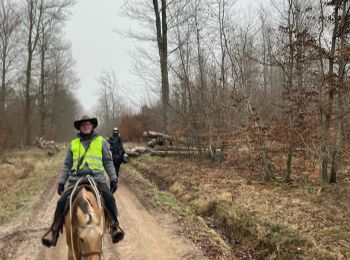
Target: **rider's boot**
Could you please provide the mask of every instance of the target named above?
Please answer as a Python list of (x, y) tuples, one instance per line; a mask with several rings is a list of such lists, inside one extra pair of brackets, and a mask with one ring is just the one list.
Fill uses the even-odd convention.
[[(55, 211), (53, 222), (49, 230), (43, 235), (42, 240), (42, 244), (47, 247), (56, 246), (59, 235), (59, 233), (62, 228), (64, 220), (64, 209), (65, 205), (59, 201)], [(61, 201), (64, 202), (64, 200)]]
[(112, 241), (113, 243), (117, 243), (123, 239), (125, 234), (123, 230), (120, 228), (118, 220), (114, 221), (112, 221), (110, 225), (110, 229)]
[(57, 222), (61, 222), (56, 220), (56, 224), (55, 221), (53, 223), (49, 230), (43, 235), (42, 240), (42, 244), (47, 247), (56, 246), (58, 239), (61, 226), (61, 223), (57, 223)]

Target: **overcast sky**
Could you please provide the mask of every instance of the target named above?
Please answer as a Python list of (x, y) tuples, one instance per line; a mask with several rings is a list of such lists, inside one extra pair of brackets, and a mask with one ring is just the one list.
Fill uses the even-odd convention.
[[(79, 0), (73, 10), (73, 14), (66, 26), (66, 36), (71, 43), (73, 56), (76, 61), (76, 69), (80, 81), (77, 96), (87, 112), (92, 112), (97, 102), (96, 94), (98, 87), (96, 80), (100, 75), (103, 70), (114, 70), (120, 83), (127, 90), (134, 102), (134, 106), (138, 105), (135, 99), (140, 100), (139, 96), (140, 88), (136, 77), (131, 73), (133, 60), (129, 57), (129, 52), (135, 48), (132, 40), (123, 38), (112, 30), (116, 28), (123, 29), (128, 29), (131, 21), (119, 15), (120, 5), (123, 0)], [(128, 99), (131, 97), (124, 97)]]
[[(124, 89), (122, 93), (124, 101), (130, 105), (136, 111), (147, 95), (145, 88), (142, 84), (132, 72), (133, 66), (133, 60), (129, 55), (135, 48), (136, 43), (129, 39), (125, 39), (113, 30), (117, 28), (120, 30), (127, 30), (130, 28), (135, 28), (135, 23), (120, 15), (120, 6), (124, 0), (78, 0), (73, 10), (73, 15), (66, 25), (66, 37), (71, 42), (73, 56), (76, 61), (76, 69), (80, 81), (77, 95), (86, 112), (93, 112), (97, 102), (96, 96), (98, 85), (96, 80), (103, 70), (114, 70), (120, 83)], [(246, 5), (261, 3), (270, 0), (239, 0), (238, 5), (242, 7)]]

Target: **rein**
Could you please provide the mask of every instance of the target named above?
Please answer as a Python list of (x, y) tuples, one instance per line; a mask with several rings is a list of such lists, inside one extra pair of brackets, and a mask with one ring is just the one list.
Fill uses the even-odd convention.
[[(70, 202), (69, 206), (70, 210), (70, 221), (71, 229), (70, 227), (71, 244), (73, 255), (74, 260), (77, 260), (75, 253), (74, 247), (73, 234), (72, 215), (72, 210), (73, 196), (76, 191), (78, 187), (78, 186), (83, 179), (83, 178), (78, 179), (78, 180), (74, 186), (73, 190), (70, 197)], [(96, 197), (98, 204), (100, 210), (103, 211), (102, 206), (100, 194), (96, 185), (96, 182), (89, 176), (86, 177), (89, 182)], [(100, 256), (103, 254), (102, 251), (92, 251), (90, 252), (82, 252), (82, 256), (84, 257), (92, 255), (99, 254)], [(104, 225), (104, 218), (102, 218), (102, 228)], [(103, 245), (103, 238), (102, 240), (102, 247)]]

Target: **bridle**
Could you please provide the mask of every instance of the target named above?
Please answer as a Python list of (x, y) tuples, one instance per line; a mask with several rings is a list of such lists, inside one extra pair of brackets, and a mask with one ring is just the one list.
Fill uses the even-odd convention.
[(93, 255), (99, 255), (101, 259), (102, 253), (102, 251), (100, 250), (98, 251), (94, 251), (82, 252), (81, 254), (82, 258), (87, 257)]

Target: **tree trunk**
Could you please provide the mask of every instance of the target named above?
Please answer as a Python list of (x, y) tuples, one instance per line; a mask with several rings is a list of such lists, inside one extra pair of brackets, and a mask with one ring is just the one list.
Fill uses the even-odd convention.
[(343, 94), (341, 90), (338, 94), (337, 100), (336, 115), (336, 130), (335, 143), (334, 148), (332, 154), (332, 163), (330, 179), (330, 183), (336, 183), (337, 170), (340, 162), (339, 154), (341, 145), (342, 137), (342, 132), (343, 110)]
[(30, 119), (31, 111), (30, 88), (32, 59), (31, 42), (29, 39), (28, 44), (28, 58), (26, 72), (25, 94), (25, 107), (24, 120), (25, 136), (24, 140), (26, 145), (30, 145), (31, 143), (31, 123)]
[(46, 118), (45, 101), (45, 56), (46, 52), (45, 39), (43, 39), (43, 43), (41, 47), (41, 61), (40, 80), (40, 136), (44, 137), (45, 133), (45, 122)]
[[(339, 60), (338, 76), (338, 80), (340, 88), (338, 91), (336, 113), (336, 128), (335, 143), (334, 148), (332, 154), (332, 165), (331, 170), (330, 183), (336, 183), (337, 170), (340, 162), (340, 158), (339, 154), (342, 140), (343, 130), (342, 126), (344, 114), (343, 101), (343, 96), (344, 92), (343, 88), (345, 72), (346, 62), (343, 55), (340, 55)], [(340, 48), (342, 51), (346, 44), (346, 22), (347, 12), (346, 8), (347, 4), (347, 1), (343, 1), (342, 8), (341, 22), (340, 35)]]
[[(26, 73), (25, 92), (25, 96), (24, 119), (24, 129), (25, 127), (24, 137), (25, 145), (31, 145), (31, 122), (30, 118), (31, 114), (31, 99), (30, 95), (31, 81), (31, 75), (33, 54), (35, 50), (39, 37), (39, 25), (41, 21), (42, 17), (43, 9), (43, 2), (41, 1), (39, 7), (38, 4), (31, 0), (28, 7), (29, 8), (28, 12), (29, 26), (28, 30), (27, 51), (28, 56), (27, 59)], [(34, 29), (36, 31), (33, 38), (33, 33)]]
[(287, 75), (287, 96), (289, 105), (288, 110), (289, 110), (288, 119), (289, 124), (288, 133), (288, 146), (289, 144), (287, 159), (287, 166), (286, 183), (291, 181), (292, 166), (294, 139), (293, 130), (295, 123), (293, 116), (294, 111), (296, 108), (293, 99), (293, 95), (295, 94), (293, 90), (293, 86), (294, 86), (293, 82), (294, 72), (293, 74), (294, 66), (294, 57), (293, 36), (294, 24), (292, 23), (293, 17), (292, 18), (293, 12), (293, 1), (289, 0), (288, 18), (289, 38), (289, 61)]
[(167, 12), (166, 14), (167, 9), (166, 0), (161, 0), (161, 18), (160, 13), (158, 2), (158, 0), (153, 0), (153, 5), (155, 13), (156, 21), (157, 39), (159, 55), (160, 59), (161, 79), (161, 91), (163, 110), (164, 132), (169, 134), (170, 122), (170, 105), (168, 73), (168, 61), (167, 38)]
[[(328, 180), (328, 163), (329, 143), (330, 125), (331, 123), (332, 109), (334, 97), (334, 91), (331, 87), (329, 90), (328, 99), (326, 110), (324, 123), (322, 132), (323, 142), (321, 146), (321, 159), (322, 163), (321, 168), (321, 177), (323, 182), (326, 183)], [(338, 30), (338, 24), (339, 16), (338, 18), (339, 1), (336, 1), (334, 15), (334, 26), (332, 36), (331, 51), (329, 61), (329, 70), (328, 75), (330, 79), (333, 79), (335, 52), (336, 43)]]
[(6, 44), (3, 48), (2, 66), (2, 72), (1, 85), (1, 89), (0, 106), (0, 112), (1, 118), (3, 118), (6, 107), (6, 69), (6, 55), (7, 51), (6, 50)]
[(285, 181), (288, 183), (291, 182), (292, 165), (293, 151), (293, 143), (292, 145), (293, 140), (292, 123), (292, 116), (290, 113), (289, 118), (289, 128), (290, 128), (288, 132), (288, 140), (289, 144), (287, 160), (287, 172)]
[(220, 67), (222, 86), (222, 92), (223, 96), (225, 94), (226, 86), (226, 80), (225, 61), (225, 56), (226, 56), (224, 39), (225, 21), (225, 1), (221, 2), (220, 0), (219, 5), (219, 17), (218, 15), (219, 23), (220, 42), (221, 54), (221, 62)]

